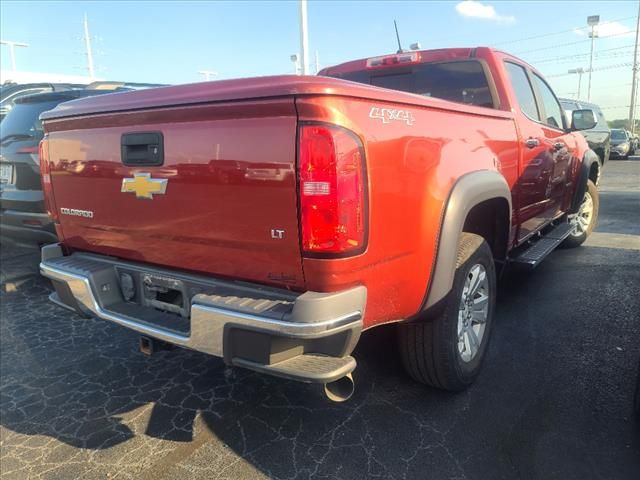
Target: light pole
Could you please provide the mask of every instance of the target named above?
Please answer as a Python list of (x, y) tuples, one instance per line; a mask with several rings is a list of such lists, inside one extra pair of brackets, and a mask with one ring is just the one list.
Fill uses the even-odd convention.
[(300, 18), (300, 35), (301, 49), (300, 56), (301, 70), (303, 75), (308, 75), (309, 73), (308, 39), (307, 26), (307, 0), (300, 0), (299, 8)]
[(28, 47), (29, 45), (25, 43), (10, 41), (0, 40), (0, 44), (9, 46), (12, 69), (13, 73), (17, 71), (15, 54), (15, 47)]
[(578, 76), (578, 86), (577, 95), (576, 99), (579, 100), (580, 98), (581, 84), (581, 80), (582, 76), (585, 72), (584, 68), (579, 68), (567, 70), (569, 74), (577, 74)]
[(635, 111), (637, 80), (637, 72), (638, 68), (637, 61), (638, 44), (640, 25), (640, 2), (639, 7), (636, 23), (636, 32), (634, 52), (634, 57), (632, 71), (632, 81), (631, 96), (629, 116), (630, 126), (631, 133), (635, 133)]
[(599, 15), (595, 15), (587, 17), (587, 24), (591, 27), (591, 31), (589, 35), (591, 39), (590, 58), (588, 84), (588, 96), (587, 101), (591, 100), (590, 96), (591, 94), (591, 83), (593, 67), (594, 40), (597, 36), (597, 32), (595, 30), (595, 26), (598, 25), (600, 19)]
[(84, 39), (86, 51), (87, 61), (87, 67), (89, 74), (90, 79), (93, 81), (95, 77), (95, 72), (94, 67), (92, 50), (91, 43), (91, 38), (89, 33), (89, 29), (87, 16), (85, 12), (83, 24), (84, 34)]

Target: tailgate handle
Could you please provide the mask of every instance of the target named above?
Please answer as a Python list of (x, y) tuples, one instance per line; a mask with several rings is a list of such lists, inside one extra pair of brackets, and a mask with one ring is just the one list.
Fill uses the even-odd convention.
[(163, 136), (161, 132), (136, 132), (123, 134), (121, 138), (121, 160), (124, 165), (133, 166), (159, 166), (163, 164), (164, 160), (164, 151)]

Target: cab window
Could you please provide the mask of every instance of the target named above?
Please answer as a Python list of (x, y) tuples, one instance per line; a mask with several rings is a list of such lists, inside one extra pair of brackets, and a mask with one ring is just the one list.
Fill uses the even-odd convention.
[(529, 118), (536, 121), (541, 121), (532, 87), (525, 70), (522, 66), (509, 62), (505, 62), (506, 67), (510, 77), (511, 83), (516, 95), (520, 107), (523, 113)]
[(558, 101), (553, 92), (544, 80), (536, 74), (533, 74), (533, 78), (541, 97), (541, 99), (545, 113), (545, 117), (543, 123), (558, 129), (563, 129), (564, 127), (562, 116), (562, 110)]
[(495, 102), (491, 91), (489, 79), (481, 62), (477, 60), (457, 60), (453, 61), (423, 63), (402, 68), (395, 67), (390, 70), (384, 69), (380, 70), (348, 72), (329, 76), (390, 89), (408, 92), (428, 97), (434, 97), (454, 102), (490, 108), (495, 108)]

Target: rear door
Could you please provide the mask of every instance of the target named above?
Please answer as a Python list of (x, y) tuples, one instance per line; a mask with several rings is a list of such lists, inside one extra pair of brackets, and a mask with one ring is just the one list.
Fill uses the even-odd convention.
[(283, 99), (180, 107), (56, 120), (47, 123), (52, 183), (65, 245), (74, 248), (167, 267), (301, 289), (304, 285), (299, 244), (295, 169), (297, 121), (293, 98)]
[(550, 217), (555, 218), (566, 210), (572, 189), (572, 178), (571, 171), (573, 156), (577, 146), (574, 135), (567, 130), (568, 125), (559, 101), (551, 88), (544, 78), (534, 72), (530, 72), (540, 109), (543, 114), (542, 120), (545, 137), (553, 155), (553, 168), (548, 189), (551, 210)]
[(570, 176), (571, 151), (575, 148), (575, 142), (570, 134), (566, 134), (563, 114), (560, 105), (555, 96), (544, 80), (522, 65), (509, 60), (505, 62), (520, 109), (518, 122), (522, 141), (519, 174), (516, 191), (517, 210), (520, 226), (517, 236), (519, 242), (523, 241), (553, 219), (560, 213), (565, 202), (567, 189)]

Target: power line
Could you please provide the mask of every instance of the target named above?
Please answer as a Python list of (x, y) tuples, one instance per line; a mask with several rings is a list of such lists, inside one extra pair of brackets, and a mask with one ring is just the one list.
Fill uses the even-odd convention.
[[(573, 54), (569, 55), (552, 57), (534, 60), (531, 60), (527, 63), (534, 64), (545, 63), (552, 62), (565, 59), (573, 59), (581, 57), (586, 57), (590, 55), (587, 53), (583, 53), (579, 54)], [(634, 47), (634, 45), (627, 45), (625, 46), (612, 48), (600, 50), (594, 55), (596, 59), (603, 53), (615, 51), (619, 50), (630, 49)], [(601, 57), (606, 57), (605, 55)]]
[[(529, 40), (543, 38), (562, 34), (567, 33), (571, 33), (575, 32), (575, 28), (566, 30), (544, 34), (537, 35), (529, 37), (526, 37), (514, 40), (500, 42), (493, 44), (494, 46), (508, 44), (518, 43)], [(620, 22), (625, 21), (631, 19), (635, 19), (635, 15), (630, 17), (626, 17), (604, 22), (600, 25), (610, 24), (616, 22)], [(578, 29), (581, 30), (588, 27), (582, 27)]]
[[(571, 63), (582, 62), (586, 61), (588, 57), (588, 54), (584, 56), (575, 56), (569, 57), (565, 59), (556, 59), (548, 61), (528, 62), (532, 65), (548, 64), (559, 65)], [(604, 55), (594, 55), (594, 59), (598, 60), (609, 59), (625, 59), (632, 57), (633, 52), (623, 52), (611, 53)]]
[[(624, 63), (620, 64), (616, 64), (595, 68), (591, 71), (595, 72), (614, 69), (623, 68), (629, 67), (632, 66), (632, 63)], [(546, 78), (556, 78), (571, 75), (573, 74), (567, 73), (563, 73), (559, 74), (545, 75)]]
[[(557, 48), (585, 43), (591, 41), (591, 38), (560, 44), (555, 44), (550, 46), (533, 49), (514, 53), (516, 55), (520, 55), (533, 52), (544, 50), (548, 50)], [(627, 32), (622, 32), (601, 37), (598, 38), (605, 39), (625, 35), (635, 34), (636, 30), (631, 30)]]

